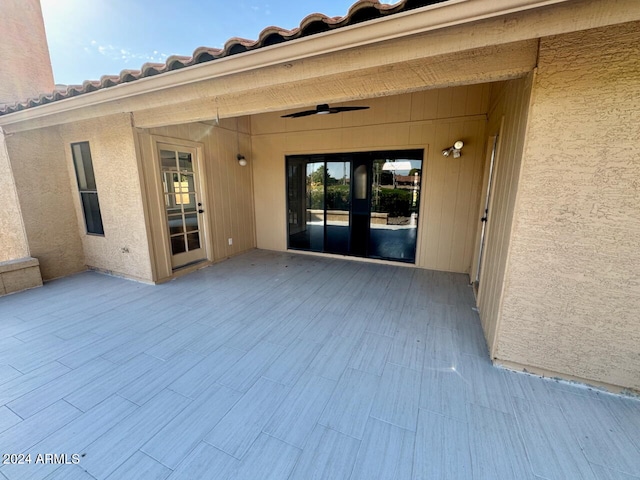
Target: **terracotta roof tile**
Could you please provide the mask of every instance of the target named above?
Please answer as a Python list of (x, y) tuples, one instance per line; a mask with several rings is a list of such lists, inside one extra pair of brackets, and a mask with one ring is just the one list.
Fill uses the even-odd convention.
[(54, 92), (42, 94), (35, 98), (28, 99), (14, 104), (0, 105), (0, 115), (8, 114), (60, 100), (152, 76), (238, 54), (317, 34), (425, 6), (443, 2), (447, 0), (402, 0), (396, 4), (392, 5), (382, 3), (378, 0), (359, 0), (350, 7), (347, 14), (342, 17), (330, 17), (320, 13), (313, 13), (305, 17), (296, 28), (289, 30), (275, 26), (266, 27), (260, 33), (257, 40), (251, 40), (235, 37), (228, 40), (222, 49), (203, 47), (196, 48), (191, 56), (172, 55), (166, 59), (166, 63), (145, 63), (140, 70), (122, 70), (119, 75), (104, 75), (98, 80), (87, 80), (81, 85), (57, 86)]

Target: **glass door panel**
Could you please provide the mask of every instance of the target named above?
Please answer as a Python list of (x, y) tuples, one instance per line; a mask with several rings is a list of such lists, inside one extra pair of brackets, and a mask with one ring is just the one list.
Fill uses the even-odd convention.
[(372, 163), (370, 228), (369, 243), (369, 256), (374, 258), (387, 259), (409, 262), (415, 262), (415, 256), (420, 195), (422, 160), (412, 156), (392, 156), (387, 154), (375, 156)]
[(298, 234), (305, 231), (307, 227), (306, 222), (306, 161), (297, 159), (290, 159), (287, 165), (287, 181), (288, 219), (289, 241), (291, 248), (296, 248), (300, 243), (305, 244), (299, 238)]
[(185, 147), (174, 148), (170, 145), (159, 144), (159, 152), (165, 201), (165, 208), (173, 268), (177, 268), (206, 258), (206, 253), (202, 245), (202, 222), (200, 216), (203, 212), (198, 189), (197, 172), (194, 167), (194, 162), (196, 155), (196, 150)]
[(293, 157), (288, 161), (287, 173), (288, 187), (288, 210), (289, 248), (322, 252), (324, 248), (325, 202), (325, 166), (323, 161), (309, 161), (305, 158)]
[(351, 184), (350, 180), (351, 176), (351, 162), (347, 161), (334, 162), (329, 160), (326, 164), (326, 177), (325, 181), (326, 189), (326, 228), (325, 251), (332, 253), (349, 254), (349, 249), (350, 213), (351, 205)]
[(321, 160), (316, 162), (311, 162), (306, 164), (306, 232), (310, 250), (315, 251), (323, 251), (324, 247), (325, 203), (325, 165)]

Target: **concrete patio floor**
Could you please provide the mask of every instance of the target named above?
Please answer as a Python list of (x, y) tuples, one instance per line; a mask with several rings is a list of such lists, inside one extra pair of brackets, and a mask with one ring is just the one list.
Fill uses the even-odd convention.
[[(31, 453), (31, 465), (0, 465), (0, 475), (10, 479), (332, 479), (633, 479), (640, 475), (640, 401), (491, 367), (466, 276), (410, 268), (256, 250), (157, 287), (89, 272), (48, 283), (44, 287), (0, 299), (0, 454)], [(80, 455), (78, 464), (35, 464), (38, 454)]]

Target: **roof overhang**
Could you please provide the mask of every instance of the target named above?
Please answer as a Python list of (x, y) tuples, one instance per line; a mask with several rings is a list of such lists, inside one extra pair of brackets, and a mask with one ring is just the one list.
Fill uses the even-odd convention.
[[(111, 103), (117, 104), (119, 112), (139, 110), (141, 107), (127, 108), (131, 99), (184, 86), (259, 70), (334, 53), (383, 43), (427, 33), (472, 24), (478, 27), (474, 40), (476, 48), (506, 43), (640, 19), (640, 2), (634, 0), (533, 0), (452, 0), (413, 10), (268, 47), (165, 73), (1, 116), (0, 123), (7, 131), (25, 130), (72, 121), (67, 113)], [(435, 54), (443, 54), (471, 48), (468, 41), (464, 44), (449, 38), (448, 46)], [(499, 22), (505, 16), (510, 16), (510, 22)], [(572, 22), (566, 21), (569, 14)]]

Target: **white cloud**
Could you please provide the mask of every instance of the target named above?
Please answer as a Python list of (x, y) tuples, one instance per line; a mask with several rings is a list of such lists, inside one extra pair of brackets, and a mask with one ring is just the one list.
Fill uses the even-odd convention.
[(115, 61), (122, 61), (125, 63), (133, 62), (138, 63), (141, 65), (146, 62), (164, 62), (169, 55), (155, 50), (151, 53), (143, 52), (137, 52), (130, 49), (112, 45), (111, 44), (99, 45), (97, 41), (92, 40), (89, 46), (84, 47), (84, 51), (90, 54), (93, 53), (97, 53)]

